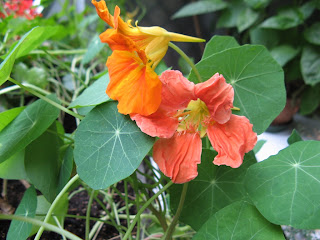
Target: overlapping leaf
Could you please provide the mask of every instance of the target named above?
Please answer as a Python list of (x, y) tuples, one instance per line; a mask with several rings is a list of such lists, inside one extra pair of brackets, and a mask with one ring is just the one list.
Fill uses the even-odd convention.
[(246, 176), (246, 187), (253, 202), (262, 215), (272, 223), (292, 226), (296, 228), (309, 229), (313, 229), (320, 228), (320, 206), (319, 202), (320, 196), (320, 142), (316, 141), (300, 141), (291, 145), (287, 148), (279, 152), (279, 154), (270, 157), (266, 160), (250, 167)]
[(282, 230), (280, 226), (274, 225), (266, 220), (257, 210), (254, 206), (249, 203), (245, 201), (238, 201), (224, 208), (219, 211), (208, 220), (201, 228), (194, 237), (193, 240), (216, 240), (223, 239), (242, 240), (246, 239), (259, 240), (263, 239), (274, 240), (285, 240)]
[[(234, 106), (239, 107), (240, 111), (234, 113), (246, 116), (253, 125), (254, 131), (260, 134), (268, 127), (273, 120), (281, 111), (285, 105), (286, 97), (284, 85), (284, 81), (283, 70), (275, 60), (271, 56), (265, 47), (256, 45), (245, 45), (240, 47), (228, 49), (224, 51), (214, 54), (200, 61), (196, 66), (204, 82), (218, 72), (223, 75), (228, 83), (233, 86), (235, 95), (234, 102)], [(197, 83), (197, 78), (192, 70), (189, 80)]]
[[(245, 155), (244, 162), (240, 168), (235, 169), (225, 166), (215, 166), (212, 162), (216, 154), (214, 151), (208, 150), (203, 150), (201, 159), (201, 163), (198, 167), (198, 172), (199, 174), (193, 181), (189, 182), (188, 189), (180, 220), (188, 224), (196, 230), (197, 230), (214, 214), (221, 209), (230, 204), (241, 199), (247, 195), (244, 187), (244, 177), (249, 166), (256, 162), (253, 154), (251, 153)], [(178, 184), (170, 187), (170, 199), (172, 208), (176, 209), (179, 203), (182, 187), (183, 186)]]
[(97, 106), (91, 110), (85, 118), (80, 124), (76, 132), (75, 139), (75, 145), (74, 156), (77, 167), (77, 171), (81, 179), (94, 189), (99, 189), (106, 188), (112, 184), (132, 174), (139, 165), (154, 143), (154, 139), (144, 134), (129, 117), (118, 113), (117, 107), (117, 103), (113, 102), (108, 102)]
[(233, 37), (229, 36), (222, 36), (214, 35), (206, 45), (202, 58), (203, 59), (204, 59), (212, 55), (225, 50), (236, 47), (239, 47), (239, 45), (235, 39)]
[[(0, 132), (0, 162), (4, 161), (17, 152), (23, 149), (30, 143), (38, 137), (52, 124), (59, 114), (59, 110), (55, 107), (48, 103), (43, 100), (37, 100), (37, 101), (28, 106), (5, 128)], [(58, 101), (55, 95), (52, 95), (47, 97), (54, 101)]]
[(313, 86), (320, 82), (320, 47), (319, 47), (308, 45), (303, 48), (301, 60), (300, 62), (301, 66), (301, 70), (305, 83)]

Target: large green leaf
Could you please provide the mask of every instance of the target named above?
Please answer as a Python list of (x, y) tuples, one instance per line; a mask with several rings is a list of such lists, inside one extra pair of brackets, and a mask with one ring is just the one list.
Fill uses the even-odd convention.
[[(189, 182), (186, 198), (180, 218), (180, 220), (186, 223), (197, 230), (214, 214), (221, 209), (230, 204), (241, 199), (246, 196), (246, 193), (244, 185), (244, 177), (249, 166), (256, 162), (255, 158), (252, 152), (245, 155), (244, 162), (240, 168), (235, 169), (225, 166), (215, 166), (212, 162), (216, 154), (214, 151), (208, 150), (203, 150), (201, 159), (201, 163), (198, 167), (198, 176), (193, 181)], [(170, 196), (171, 206), (175, 211), (179, 203), (182, 187), (183, 186), (178, 184), (170, 187)]]
[[(31, 187), (27, 189), (15, 213), (15, 215), (27, 217), (34, 218), (35, 216), (37, 205), (37, 197), (36, 192), (33, 186), (31, 186)], [(32, 224), (28, 223), (22, 221), (12, 220), (7, 236), (6, 240), (22, 240), (27, 239), (30, 233), (32, 228)]]
[(23, 56), (27, 54), (32, 50), (39, 46), (43, 41), (49, 38), (56, 33), (56, 32), (58, 28), (52, 27), (35, 27), (28, 32), (24, 35), (5, 59), (1, 64), (0, 67), (0, 85), (1, 85), (7, 80), (10, 75), (13, 66), (16, 59)]
[(263, 216), (271, 222), (276, 224), (292, 226), (296, 228), (309, 229), (313, 229), (320, 228), (320, 206), (319, 202), (320, 196), (320, 142), (316, 141), (300, 141), (291, 145), (287, 148), (279, 152), (279, 154), (270, 157), (266, 160), (256, 164), (250, 167), (246, 176), (246, 187), (253, 202)]
[(59, 193), (67, 183), (69, 180), (72, 172), (73, 166), (73, 150), (71, 146), (69, 146), (66, 151), (62, 162), (59, 174), (59, 178), (57, 190), (57, 193)]
[(284, 66), (284, 65), (295, 57), (300, 51), (300, 49), (289, 45), (281, 45), (272, 49), (270, 52), (273, 58), (278, 62), (280, 66)]
[(256, 208), (249, 203), (245, 201), (238, 201), (222, 209), (212, 216), (201, 228), (193, 238), (193, 240), (217, 240), (222, 239), (243, 240), (247, 239), (254, 240), (263, 240), (261, 239), (270, 240), (285, 240), (281, 227), (274, 225), (268, 221), (258, 212)]
[(317, 86), (310, 87), (312, 86), (307, 86), (306, 89), (304, 89), (301, 99), (300, 107), (299, 112), (300, 114), (305, 115), (309, 114), (316, 110), (320, 104), (320, 84), (315, 85)]
[[(234, 106), (239, 107), (240, 111), (234, 113), (246, 116), (253, 125), (253, 130), (259, 134), (265, 131), (268, 126), (281, 111), (285, 105), (286, 97), (284, 83), (283, 70), (271, 56), (264, 46), (252, 45), (245, 45), (237, 48), (232, 48), (212, 55), (200, 61), (196, 66), (201, 76), (204, 81), (212, 77), (215, 73), (219, 73), (223, 75), (228, 83), (233, 86), (235, 95)], [(192, 70), (189, 80), (197, 83), (197, 78)]]
[(214, 35), (206, 45), (202, 58), (203, 59), (204, 59), (212, 55), (225, 50), (236, 47), (239, 47), (239, 45), (235, 39), (233, 37), (229, 36), (222, 36)]
[[(37, 101), (28, 106), (21, 112), (19, 116), (14, 119), (9, 125), (0, 132), (0, 162), (3, 162), (15, 153), (23, 149), (30, 143), (42, 134), (54, 121), (58, 117), (59, 111), (57, 108), (48, 103), (43, 100), (37, 100)], [(55, 95), (52, 95), (47, 97), (54, 101), (58, 101)]]
[(18, 108), (13, 108), (4, 112), (0, 113), (0, 132), (3, 129), (18, 116), (25, 107), (16, 107)]
[(271, 49), (279, 45), (279, 43), (282, 38), (280, 35), (279, 31), (271, 29), (267, 29), (256, 27), (249, 30), (251, 31), (249, 32), (250, 36), (250, 40), (252, 44), (256, 44), (263, 45), (269, 49)]
[(45, 132), (39, 137), (26, 147), (25, 154), (25, 166), (26, 172), (28, 177), (38, 190), (40, 190), (49, 202), (53, 201), (57, 194), (57, 190), (59, 178), (60, 163), (59, 154), (59, 149), (62, 144), (61, 140), (57, 134), (56, 124), (54, 122), (49, 129), (50, 131)]
[(109, 78), (109, 74), (107, 73), (94, 82), (93, 84), (86, 89), (85, 89), (83, 93), (78, 97), (70, 104), (69, 108), (77, 108), (87, 106), (92, 106), (100, 104), (109, 100), (109, 96), (105, 92), (110, 79)]
[(306, 84), (309, 84), (313, 86), (320, 82), (320, 47), (310, 46), (312, 45), (308, 45), (303, 48), (301, 60), (300, 62), (302, 75), (304, 80)]
[(131, 175), (138, 166), (149, 151), (154, 143), (154, 139), (144, 134), (129, 117), (117, 112), (117, 102), (107, 102), (96, 107), (88, 113), (84, 120), (82, 120), (75, 134), (75, 143), (74, 156), (77, 167), (77, 171), (81, 179), (94, 189), (99, 189), (106, 188), (112, 184)]
[(19, 152), (18, 152), (5, 161), (1, 163), (0, 164), (0, 178), (7, 179), (27, 179), (24, 162), (25, 151), (23, 150)]
[(203, 14), (212, 12), (217, 11), (223, 9), (227, 7), (227, 4), (221, 0), (208, 0), (204, 1), (200, 1), (194, 2), (189, 3), (184, 6), (177, 12), (172, 16), (172, 19), (186, 17)]
[(320, 22), (316, 22), (318, 23), (314, 23), (312, 26), (305, 30), (304, 35), (305, 39), (309, 42), (313, 44), (320, 45)]

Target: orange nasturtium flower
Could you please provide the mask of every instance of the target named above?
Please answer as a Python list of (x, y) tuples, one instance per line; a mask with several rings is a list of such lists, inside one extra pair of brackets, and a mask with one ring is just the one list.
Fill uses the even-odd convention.
[(231, 85), (227, 84), (223, 76), (217, 73), (207, 81), (196, 85), (184, 78), (180, 71), (166, 70), (160, 77), (162, 84), (162, 101), (158, 110), (154, 113), (148, 116), (144, 116), (137, 114), (131, 114), (131, 118), (135, 121), (142, 131), (151, 136), (161, 138), (154, 144), (153, 155), (154, 159), (162, 172), (176, 183), (182, 183), (187, 182), (193, 179), (198, 175), (197, 166), (200, 162), (201, 158), (202, 144), (201, 138), (207, 135), (213, 147), (218, 153), (213, 162), (215, 165), (226, 165), (236, 169), (242, 164), (244, 155), (248, 151), (252, 150), (257, 140), (257, 135), (252, 129), (252, 125), (246, 117), (232, 114), (234, 91)]
[(110, 14), (105, 2), (92, 0), (101, 19), (105, 21), (111, 28), (108, 29), (100, 35), (101, 42), (108, 43), (113, 52), (107, 61), (107, 66), (109, 70), (110, 80), (106, 92), (110, 98), (119, 101), (118, 107), (119, 113), (126, 114), (137, 113), (143, 115), (149, 115), (155, 112), (158, 108), (161, 102), (161, 89), (162, 85), (157, 75), (154, 70), (167, 51), (169, 42), (171, 41), (192, 42), (201, 42), (205, 40), (169, 32), (162, 28), (158, 27), (146, 27), (132, 26), (131, 21), (125, 22), (120, 18), (120, 8), (116, 5), (113, 16)]

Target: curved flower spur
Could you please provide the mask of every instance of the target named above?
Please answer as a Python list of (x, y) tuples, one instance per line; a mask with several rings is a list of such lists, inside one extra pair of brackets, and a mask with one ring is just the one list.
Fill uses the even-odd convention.
[(125, 22), (120, 18), (120, 8), (116, 5), (113, 17), (109, 12), (107, 7), (105, 1), (98, 1), (93, 0), (92, 2), (95, 6), (99, 16), (103, 20), (111, 27), (100, 35), (101, 42), (108, 43), (113, 52), (107, 61), (107, 66), (109, 70), (110, 80), (106, 92), (111, 99), (118, 100), (118, 111), (123, 114), (140, 114), (146, 116), (156, 112), (161, 102), (161, 90), (162, 84), (154, 70), (166, 53), (170, 41), (189, 42), (202, 42), (205, 40), (176, 33), (169, 32), (162, 28), (158, 27), (144, 27), (132, 26), (131, 21)]
[(200, 162), (201, 158), (202, 144), (201, 138), (207, 135), (213, 147), (218, 153), (213, 162), (215, 165), (225, 165), (235, 168), (239, 167), (243, 161), (244, 154), (252, 150), (257, 141), (257, 135), (252, 129), (252, 125), (246, 117), (232, 114), (234, 95), (234, 91), (231, 85), (227, 84), (223, 76), (217, 73), (207, 81), (196, 85), (184, 77), (180, 71), (167, 70), (159, 77), (163, 85), (162, 90), (162, 101), (158, 110), (149, 116), (144, 116), (137, 114), (131, 114), (131, 118), (135, 121), (142, 131), (151, 136), (161, 138), (154, 144), (153, 156), (161, 171), (167, 176), (171, 178), (174, 183), (182, 183), (187, 182), (193, 179), (198, 175), (197, 166)]

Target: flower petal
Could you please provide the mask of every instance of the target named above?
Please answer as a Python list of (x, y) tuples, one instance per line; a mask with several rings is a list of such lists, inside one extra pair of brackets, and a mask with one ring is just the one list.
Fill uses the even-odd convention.
[(135, 44), (131, 39), (127, 37), (122, 34), (118, 33), (118, 31), (110, 28), (111, 29), (108, 29), (100, 35), (100, 38), (101, 42), (107, 43), (109, 46), (113, 51), (117, 50), (124, 51), (136, 51), (138, 50)]
[(109, 70), (110, 80), (106, 91), (110, 98), (119, 101), (118, 108), (119, 112), (123, 114), (130, 114), (135, 113), (143, 115), (149, 115), (155, 112), (159, 107), (161, 100), (161, 83), (157, 75), (146, 62), (145, 56), (143, 52), (116, 51), (108, 58), (107, 65)]
[(160, 79), (163, 85), (162, 90), (162, 98), (161, 107), (166, 110), (170, 112), (186, 108), (191, 100), (196, 100), (194, 92), (194, 84), (184, 77), (180, 71), (168, 70), (161, 74)]
[(230, 118), (232, 113), (231, 109), (233, 106), (234, 95), (234, 91), (231, 85), (226, 83), (225, 78), (217, 73), (205, 82), (201, 83), (195, 85), (195, 95), (203, 101), (207, 106), (213, 120), (221, 124), (227, 122)]
[(139, 114), (131, 114), (130, 116), (132, 120), (136, 121), (137, 126), (141, 129), (141, 131), (153, 137), (168, 138), (172, 137), (177, 129), (179, 123), (178, 119), (172, 116), (173, 114), (171, 116), (166, 112), (160, 109), (159, 108), (156, 112), (148, 116), (143, 116)]
[(218, 153), (213, 162), (214, 164), (219, 165), (226, 165), (235, 168), (239, 167), (242, 164), (244, 155), (247, 151), (248, 152), (253, 149), (257, 141), (257, 135), (252, 129), (252, 125), (246, 117), (242, 116), (232, 115), (230, 119), (227, 123), (223, 124), (216, 123), (212, 125), (208, 126), (207, 133), (210, 141), (213, 147)]
[(197, 166), (201, 161), (202, 142), (198, 133), (187, 133), (183, 134), (179, 133), (175, 133), (175, 134), (172, 138), (166, 139), (163, 138), (158, 140), (155, 144), (153, 150), (153, 157), (155, 161), (158, 165), (161, 171), (167, 176), (171, 178), (174, 183), (184, 183), (190, 181), (195, 178), (198, 174), (197, 170)]
[(96, 0), (92, 0), (92, 4), (96, 7), (96, 10), (100, 18), (107, 23), (110, 27), (114, 27), (114, 19), (112, 15), (110, 14), (105, 2), (106, 1), (101, 1), (97, 2)]

